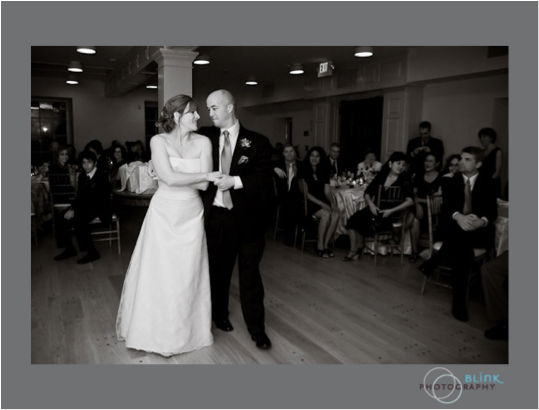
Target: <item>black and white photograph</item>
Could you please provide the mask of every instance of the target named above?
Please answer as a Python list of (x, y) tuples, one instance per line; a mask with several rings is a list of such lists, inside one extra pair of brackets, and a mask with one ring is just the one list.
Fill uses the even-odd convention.
[(509, 46), (375, 46), (369, 44), (353, 46), (31, 46), (31, 364), (508, 364), (509, 144)]

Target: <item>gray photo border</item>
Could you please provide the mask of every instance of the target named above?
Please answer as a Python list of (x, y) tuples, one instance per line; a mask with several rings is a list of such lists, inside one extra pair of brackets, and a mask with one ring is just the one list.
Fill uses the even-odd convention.
[(265, 365), (191, 366), (30, 365), (31, 324), (30, 317), (30, 229), (27, 166), (30, 149), (28, 110), (30, 94), (30, 45), (158, 45), (359, 45), (505, 45), (509, 46), (510, 140), (511, 213), (510, 352), (508, 365), (450, 365), (454, 374), (499, 374), (504, 383), (492, 391), (471, 392), (451, 406), (461, 408), (537, 408), (537, 256), (537, 140), (538, 6), (535, 2), (211, 2), (3, 2), (2, 7), (2, 166), (2, 274), (2, 388), (4, 408), (379, 408), (420, 408), (443, 407), (418, 389), (430, 365)]

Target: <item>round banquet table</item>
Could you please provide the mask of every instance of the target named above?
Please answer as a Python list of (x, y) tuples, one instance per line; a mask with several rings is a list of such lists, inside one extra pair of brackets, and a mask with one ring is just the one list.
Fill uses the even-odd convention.
[(151, 189), (139, 194), (134, 193), (127, 190), (121, 191), (117, 190), (113, 190), (114, 199), (115, 205), (127, 206), (136, 207), (148, 207), (151, 199), (157, 190)]
[(336, 236), (348, 233), (345, 226), (349, 218), (355, 213), (365, 207), (364, 192), (365, 194), (366, 184), (361, 187), (356, 186), (352, 188), (348, 186), (338, 187), (331, 187), (331, 192), (341, 213), (341, 219), (337, 227)]
[(50, 200), (49, 187), (48, 182), (37, 178), (32, 178), (31, 185), (31, 212), (35, 214), (36, 218), (37, 225), (39, 226), (46, 222), (52, 218), (52, 208)]

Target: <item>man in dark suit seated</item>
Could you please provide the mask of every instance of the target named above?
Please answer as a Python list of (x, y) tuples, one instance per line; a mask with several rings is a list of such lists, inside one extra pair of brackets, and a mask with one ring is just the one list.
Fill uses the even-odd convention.
[(345, 167), (343, 163), (339, 158), (341, 149), (339, 143), (333, 142), (330, 146), (329, 154), (325, 161), (327, 167), (330, 171), (330, 178), (332, 178), (336, 175), (340, 175), (346, 171)]
[(71, 241), (70, 228), (74, 228), (81, 252), (87, 250), (87, 255), (77, 261), (78, 264), (85, 264), (96, 260), (100, 258), (91, 238), (89, 222), (98, 216), (103, 224), (108, 224), (111, 220), (111, 190), (108, 178), (104, 170), (97, 167), (97, 157), (92, 151), (85, 151), (80, 155), (81, 165), (83, 170), (80, 174), (78, 180), (78, 191), (75, 199), (71, 207), (60, 214), (58, 220), (58, 241), (60, 246), (66, 248), (62, 253), (53, 258), (58, 261), (66, 259), (76, 255), (77, 253)]
[(433, 137), (430, 135), (431, 129), (431, 122), (424, 121), (419, 124), (419, 136), (409, 140), (406, 153), (412, 160), (411, 167), (411, 172), (420, 172), (423, 168), (423, 163), (421, 159), (425, 157), (420, 154), (430, 153), (434, 154), (442, 164), (444, 152), (444, 146), (442, 141)]
[(461, 159), (459, 163), (459, 171), (451, 177), (444, 186), (443, 193), (443, 215), (441, 236), (443, 243), (442, 248), (418, 268), (427, 276), (432, 275), (439, 263), (443, 262), (448, 264), (452, 271), (453, 297), (452, 315), (460, 321), (468, 321), (466, 302), (468, 276), (474, 260), (473, 248), (484, 248), (488, 250), (494, 245), (495, 231), (494, 223), (497, 217), (496, 189), (492, 178), (486, 177), (478, 172), (483, 156), (483, 151), (476, 147), (468, 147), (462, 150)]
[(302, 215), (301, 199), (298, 181), (302, 171), (302, 163), (296, 157), (296, 152), (292, 144), (286, 143), (283, 147), (283, 159), (275, 163), (274, 172), (274, 177), (277, 189), (277, 200), (280, 207), (284, 225), (285, 233), (285, 244), (292, 247), (294, 238), (295, 228)]

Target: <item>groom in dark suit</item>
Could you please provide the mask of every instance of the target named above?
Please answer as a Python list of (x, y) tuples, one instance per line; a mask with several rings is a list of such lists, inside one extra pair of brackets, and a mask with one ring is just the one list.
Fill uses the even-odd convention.
[(484, 248), (488, 250), (493, 247), (495, 236), (495, 229), (494, 224), (497, 217), (497, 205), (495, 183), (493, 179), (486, 176), (479, 172), (484, 151), (475, 147), (469, 147), (462, 150), (459, 171), (443, 184), (443, 219), (441, 229), (441, 235), (443, 242), (441, 249), (419, 268), (425, 275), (430, 276), (435, 270), (438, 264), (443, 261), (447, 262), (452, 271), (453, 295), (453, 304), (452, 313), (455, 318), (461, 321), (468, 321), (466, 302), (468, 276), (474, 260), (473, 248)]
[(210, 94), (207, 99), (207, 109), (215, 127), (207, 132), (200, 130), (210, 138), (213, 146), (213, 161), (214, 171), (221, 171), (223, 176), (206, 190), (204, 200), (212, 298), (212, 318), (218, 328), (224, 331), (232, 331), (233, 327), (228, 318), (229, 291), (231, 278), (236, 259), (238, 257), (240, 298), (243, 315), (252, 338), (260, 349), (271, 348), (271, 342), (265, 332), (264, 321), (264, 290), (259, 267), (263, 254), (265, 243), (265, 234), (268, 227), (267, 204), (269, 200), (272, 174), (271, 157), (272, 150), (268, 138), (242, 127), (235, 115), (235, 100), (231, 93), (225, 90), (219, 90)]

